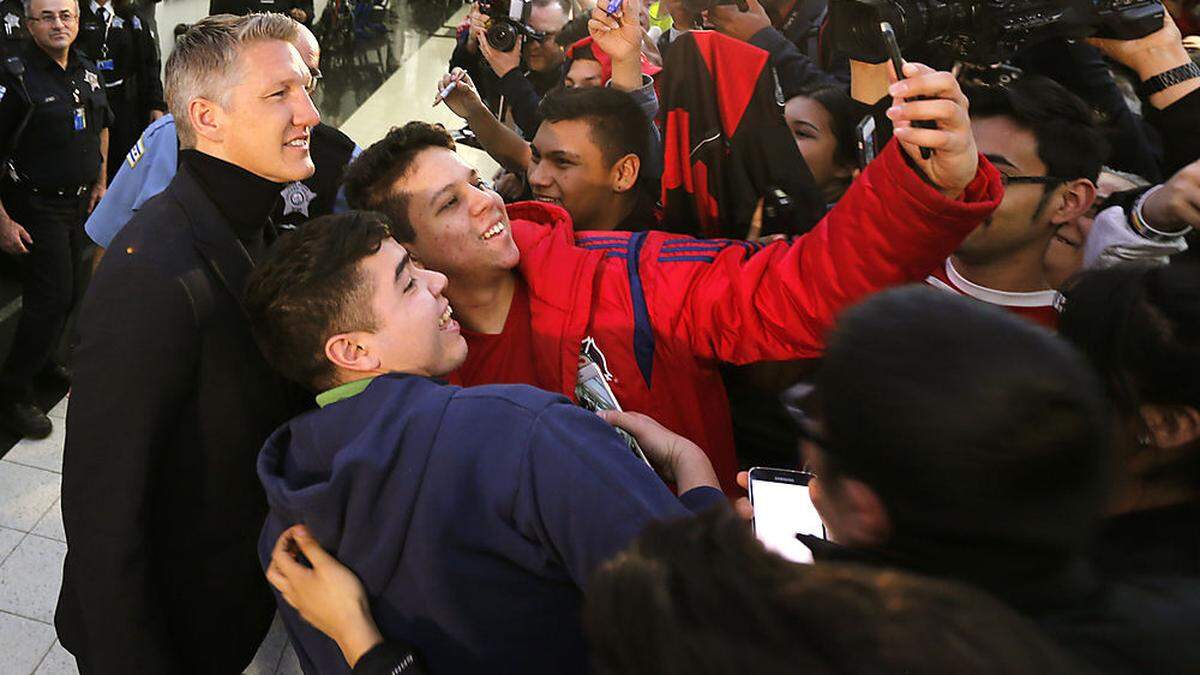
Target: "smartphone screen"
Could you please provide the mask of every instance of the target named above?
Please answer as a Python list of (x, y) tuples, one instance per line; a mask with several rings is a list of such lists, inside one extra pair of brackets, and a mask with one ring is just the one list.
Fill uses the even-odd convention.
[(813, 559), (811, 551), (795, 537), (799, 533), (826, 538), (825, 529), (810, 498), (808, 484), (811, 474), (797, 471), (756, 467), (750, 470), (750, 497), (754, 510), (754, 528), (756, 535), (766, 548), (794, 562), (811, 563)]

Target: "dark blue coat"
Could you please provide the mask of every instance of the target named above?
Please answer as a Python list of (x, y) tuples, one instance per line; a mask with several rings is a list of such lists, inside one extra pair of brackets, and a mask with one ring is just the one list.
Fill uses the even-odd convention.
[[(265, 566), (278, 535), (289, 525), (304, 522), (322, 544), (361, 578), (383, 635), (413, 645), (431, 673), (513, 672), (526, 675), (587, 672), (586, 648), (579, 620), (584, 586), (597, 566), (630, 543), (650, 520), (687, 516), (690, 512), (628, 448), (605, 422), (560, 396), (519, 384), (458, 388), (421, 377), (395, 374), (378, 378), (360, 394), (295, 419), (271, 436), (258, 461), (271, 510), (259, 546)], [(306, 673), (349, 672), (338, 648), (281, 602), (281, 612)], [(719, 491), (702, 487), (684, 497), (698, 508), (726, 501)]]

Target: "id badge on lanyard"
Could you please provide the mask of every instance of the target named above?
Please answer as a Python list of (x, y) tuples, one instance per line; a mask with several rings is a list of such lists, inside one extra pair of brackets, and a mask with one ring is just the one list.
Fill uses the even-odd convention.
[(114, 71), (114, 62), (111, 58), (109, 59), (103, 59), (96, 62), (97, 68), (101, 71)]
[(83, 131), (87, 129), (87, 117), (85, 108), (82, 106), (77, 106), (73, 108), (73, 127), (75, 131)]

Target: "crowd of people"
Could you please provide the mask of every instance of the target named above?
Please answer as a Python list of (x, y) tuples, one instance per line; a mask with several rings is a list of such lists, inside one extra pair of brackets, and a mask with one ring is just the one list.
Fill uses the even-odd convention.
[[(25, 0), (0, 78), (0, 140), (7, 174), (0, 188), (0, 248), (18, 260), (24, 301), (15, 341), (0, 371), (0, 424), (23, 437), (46, 437), (53, 423), (32, 400), (33, 379), (47, 373), (71, 384), (61, 490), (68, 552), (54, 624), (82, 673), (242, 673), (278, 612), (305, 673), (920, 673), (1200, 673), (1200, 270), (1191, 247), (1200, 217), (1200, 59), (1197, 4), (1167, 2), (1158, 26), (1141, 37), (1032, 40), (996, 63), (974, 63), (933, 48), (874, 63), (846, 51), (825, 0), (746, 0), (742, 3), (536, 0), (471, 6), (444, 76), (420, 93), (464, 120), (462, 129), (403, 119), (366, 149), (322, 120), (310, 97), (322, 76), (311, 1), (223, 6), (177, 35), (162, 77), (152, 7), (102, 0)], [(825, 537), (796, 532), (814, 562), (790, 562), (755, 536), (748, 468), (803, 469)], [(464, 143), (483, 149), (502, 168), (486, 176), (457, 152)]]

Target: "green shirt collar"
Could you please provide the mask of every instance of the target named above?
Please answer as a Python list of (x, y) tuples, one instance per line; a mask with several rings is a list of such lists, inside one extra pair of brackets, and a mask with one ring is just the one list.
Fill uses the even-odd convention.
[(316, 401), (319, 407), (323, 408), (331, 404), (350, 398), (359, 394), (367, 388), (376, 378), (374, 376), (348, 382), (332, 389), (327, 390), (321, 393), (316, 397)]

